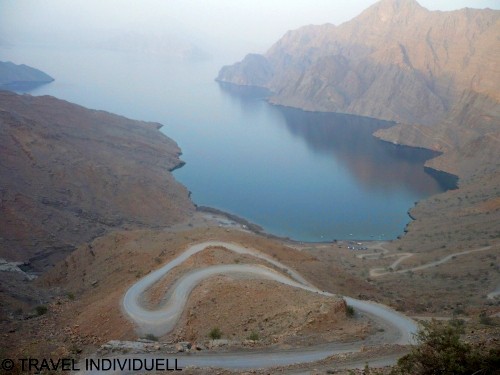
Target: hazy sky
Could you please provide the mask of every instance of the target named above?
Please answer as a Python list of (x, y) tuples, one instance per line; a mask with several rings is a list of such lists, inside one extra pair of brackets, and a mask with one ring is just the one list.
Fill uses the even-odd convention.
[[(15, 43), (28, 40), (38, 42), (52, 39), (58, 35), (64, 40), (68, 41), (72, 38), (94, 38), (109, 32), (118, 32), (122, 30), (144, 33), (173, 33), (195, 39), (248, 44), (248, 48), (262, 52), (287, 31), (307, 24), (340, 23), (345, 22), (376, 2), (376, 0), (254, 0), (250, 1), (230, 0), (41, 0), (0, 0), (0, 38)], [(420, 4), (430, 9), (450, 10), (466, 7), (500, 9), (500, 0), (418, 0)]]

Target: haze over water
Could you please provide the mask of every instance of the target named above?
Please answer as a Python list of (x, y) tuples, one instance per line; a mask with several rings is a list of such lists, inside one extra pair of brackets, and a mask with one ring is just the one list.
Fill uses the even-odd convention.
[(186, 165), (175, 172), (176, 178), (188, 187), (196, 204), (218, 208), (243, 217), (260, 225), (270, 233), (305, 241), (323, 241), (335, 239), (390, 239), (402, 234), (410, 219), (406, 212), (419, 200), (444, 190), (440, 183), (424, 171), (423, 164), (432, 154), (422, 150), (397, 147), (377, 140), (370, 135), (378, 128), (391, 126), (386, 122), (348, 115), (316, 113), (271, 106), (264, 101), (262, 92), (218, 85), (214, 80), (219, 68), (232, 61), (207, 60), (191, 62), (149, 54), (137, 54), (88, 49), (62, 50), (32, 47), (1, 49), (0, 60), (31, 65), (52, 75), (57, 81), (30, 91), (34, 95), (50, 95), (92, 108), (105, 110), (136, 119), (159, 122), (165, 125), (162, 131), (177, 142), (181, 148)]

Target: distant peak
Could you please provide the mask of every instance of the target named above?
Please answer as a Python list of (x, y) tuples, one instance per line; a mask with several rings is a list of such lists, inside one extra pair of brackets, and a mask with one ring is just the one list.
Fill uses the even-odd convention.
[(415, 0), (382, 0), (377, 4), (380, 6), (385, 7), (389, 7), (395, 10), (405, 9), (418, 7), (419, 8), (421, 7), (419, 3)]
[(398, 16), (407, 16), (412, 15), (416, 12), (425, 9), (415, 0), (382, 0), (370, 7), (367, 11), (368, 14), (374, 14), (371, 12), (375, 12), (382, 21), (384, 22)]

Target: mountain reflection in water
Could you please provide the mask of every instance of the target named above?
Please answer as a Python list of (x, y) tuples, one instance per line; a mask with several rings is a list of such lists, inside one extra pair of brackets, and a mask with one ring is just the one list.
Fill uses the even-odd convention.
[[(425, 161), (440, 154), (429, 150), (396, 145), (379, 140), (372, 135), (376, 130), (390, 127), (395, 123), (366, 117), (337, 113), (311, 112), (280, 106), (273, 107), (283, 116), (285, 126), (291, 135), (302, 140), (312, 152), (331, 156), (346, 165), (351, 174), (360, 183), (370, 189), (382, 188), (390, 190), (394, 186), (402, 186), (420, 195), (429, 196), (441, 190), (453, 189), (456, 181), (445, 174), (422, 168)], [(230, 95), (238, 101), (244, 111), (252, 111), (258, 100), (264, 100), (270, 93), (265, 89), (261, 88), (219, 83), (222, 92)]]

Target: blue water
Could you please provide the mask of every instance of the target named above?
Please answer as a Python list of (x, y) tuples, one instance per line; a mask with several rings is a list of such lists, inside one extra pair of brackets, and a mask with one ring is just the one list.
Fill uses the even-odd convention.
[(56, 81), (29, 91), (33, 95), (51, 95), (92, 108), (105, 110), (137, 119), (159, 122), (165, 125), (162, 130), (182, 147), (185, 166), (175, 172), (176, 178), (188, 187), (196, 204), (213, 207), (236, 214), (260, 225), (270, 233), (304, 241), (322, 241), (334, 239), (391, 239), (401, 235), (410, 218), (406, 213), (416, 201), (445, 190), (445, 186), (423, 170), (423, 163), (433, 155), (423, 150), (399, 147), (376, 140), (371, 134), (378, 128), (391, 126), (387, 122), (355, 116), (305, 112), (294, 109), (271, 106), (264, 101), (265, 94), (260, 90), (245, 89), (219, 84), (213, 80), (221, 66), (232, 61), (212, 61), (187, 63), (154, 56), (90, 50), (64, 50), (33, 48), (0, 49), (0, 60), (27, 64), (42, 70), (54, 77)]

